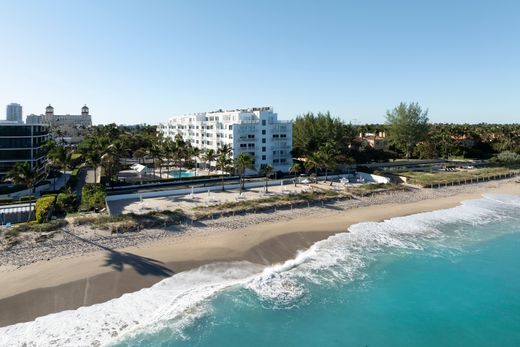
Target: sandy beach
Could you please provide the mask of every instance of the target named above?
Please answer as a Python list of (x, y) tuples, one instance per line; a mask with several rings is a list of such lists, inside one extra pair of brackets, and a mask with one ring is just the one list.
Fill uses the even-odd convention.
[(203, 227), (186, 227), (187, 231), (171, 236), (147, 238), (130, 246), (118, 247), (118, 242), (111, 247), (104, 246), (48, 258), (22, 266), (10, 264), (0, 266), (0, 326), (32, 320), (38, 316), (102, 302), (151, 285), (171, 275), (209, 263), (242, 260), (267, 265), (293, 258), (298, 252), (331, 235), (346, 231), (351, 224), (367, 221), (379, 221), (394, 217), (453, 207), (465, 200), (480, 198), (484, 193), (520, 194), (520, 184), (507, 180), (433, 190), (423, 190), (415, 192), (402, 192), (397, 196), (368, 197), (363, 201), (339, 203), (322, 208), (313, 207), (267, 214), (229, 217), (209, 222)]

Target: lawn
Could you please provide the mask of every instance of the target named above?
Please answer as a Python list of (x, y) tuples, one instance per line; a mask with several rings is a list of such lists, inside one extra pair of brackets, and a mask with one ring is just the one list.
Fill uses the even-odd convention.
[(519, 174), (520, 170), (507, 167), (493, 167), (491, 168), (484, 168), (468, 170), (456, 171), (423, 172), (411, 172), (411, 171), (399, 173), (399, 176), (403, 176), (407, 178), (407, 182), (410, 183), (420, 185), (424, 187), (428, 187), (434, 185), (439, 185), (448, 184), (453, 182), (455, 183), (468, 181), (489, 179), (498, 176), (504, 176), (515, 172)]

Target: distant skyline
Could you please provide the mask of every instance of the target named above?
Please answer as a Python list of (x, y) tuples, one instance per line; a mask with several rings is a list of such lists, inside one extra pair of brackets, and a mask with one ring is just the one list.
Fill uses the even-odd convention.
[(520, 121), (520, 2), (516, 1), (300, 1), (294, 0), (230, 1), (119, 1), (0, 1), (0, 12), (4, 14), (0, 22), (0, 104), (4, 111), (7, 104), (14, 102), (23, 105), (24, 115), (44, 113), (46, 105), (52, 104), (58, 114), (78, 114), (84, 103), (89, 106), (94, 123), (153, 124), (164, 122), (170, 117), (187, 113), (271, 105), (282, 119), (290, 119), (305, 112), (330, 112), (348, 122), (381, 123), (387, 110), (402, 102), (416, 102), (428, 109), (431, 122), (511, 123)]

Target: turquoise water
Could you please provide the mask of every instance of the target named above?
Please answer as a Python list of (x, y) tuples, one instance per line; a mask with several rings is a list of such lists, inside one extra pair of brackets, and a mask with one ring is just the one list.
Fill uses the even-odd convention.
[(174, 170), (169, 172), (169, 176), (170, 176), (174, 178), (187, 177), (193, 177), (194, 175), (194, 173), (184, 170)]
[(339, 234), (316, 244), (288, 262), (267, 268), (246, 262), (211, 265), (173, 276), (152, 287), (102, 304), (48, 316), (36, 321), (0, 329), (0, 345), (6, 342), (54, 341), (58, 345), (100, 344), (115, 346), (421, 346), (520, 346), (520, 197), (490, 196), (480, 200), (469, 201), (456, 208), (392, 219), (379, 223), (363, 223), (352, 226), (349, 233)]

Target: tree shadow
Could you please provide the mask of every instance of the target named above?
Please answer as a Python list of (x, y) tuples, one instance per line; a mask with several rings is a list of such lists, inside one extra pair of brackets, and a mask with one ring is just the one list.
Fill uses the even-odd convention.
[(132, 268), (141, 275), (148, 275), (164, 277), (169, 277), (175, 274), (175, 272), (156, 259), (149, 258), (126, 252), (120, 252), (74, 234), (67, 230), (62, 231), (79, 240), (103, 249), (107, 252), (104, 265), (102, 266), (109, 266), (114, 270), (120, 272), (124, 270), (125, 266), (128, 266)]
[(157, 260), (136, 255), (131, 253), (114, 251), (107, 249), (107, 253), (104, 266), (108, 266), (117, 271), (122, 271), (125, 266), (130, 266), (137, 272), (142, 275), (150, 275), (164, 277), (171, 277), (175, 272), (163, 265), (163, 263)]

